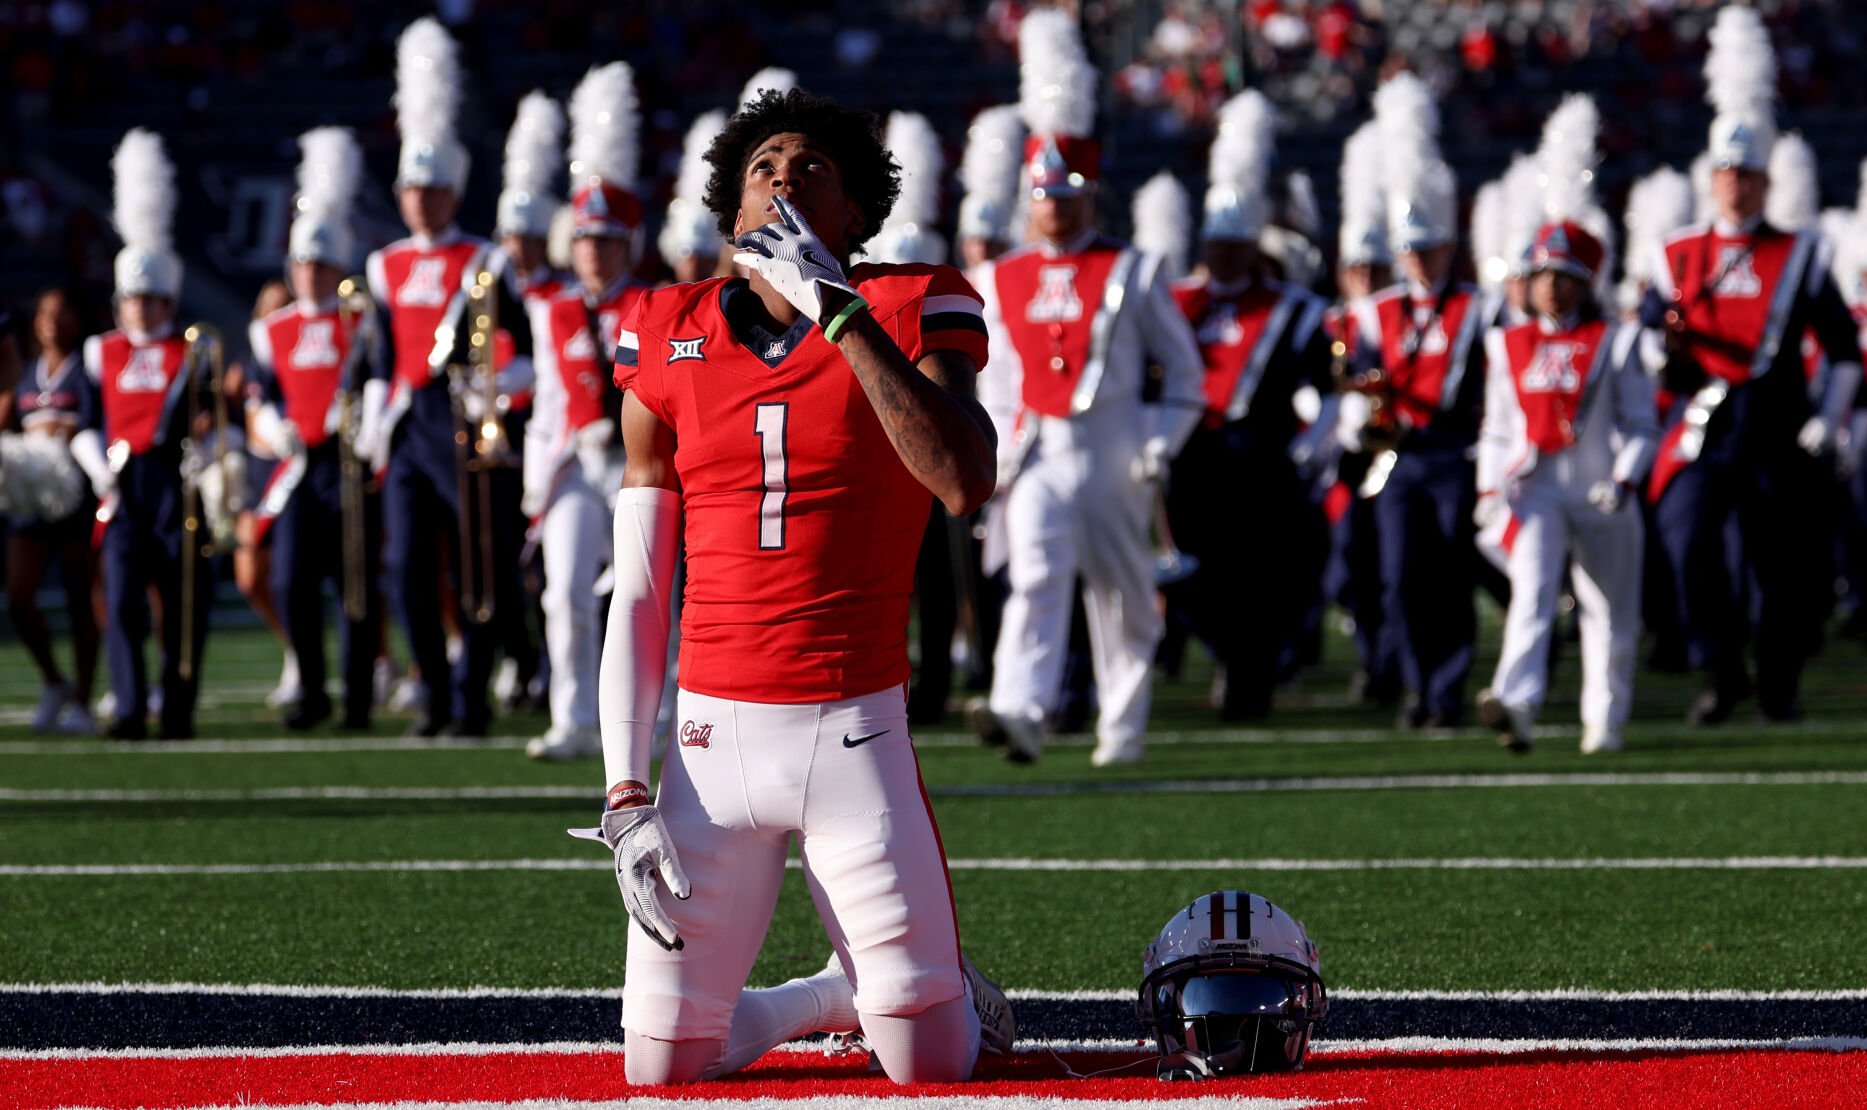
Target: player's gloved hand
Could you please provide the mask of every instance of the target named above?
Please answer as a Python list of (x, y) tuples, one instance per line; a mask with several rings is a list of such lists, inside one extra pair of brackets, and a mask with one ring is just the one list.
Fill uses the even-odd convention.
[(1799, 431), (1797, 441), (1800, 447), (1811, 455), (1820, 455), (1832, 451), (1836, 445), (1837, 435), (1835, 427), (1825, 416), (1817, 415), (1810, 418)]
[(1131, 462), (1131, 476), (1138, 482), (1160, 483), (1166, 481), (1171, 461), (1170, 450), (1165, 437), (1156, 436), (1148, 439), (1143, 445), (1140, 454)]
[(1593, 484), (1587, 492), (1587, 498), (1590, 504), (1605, 515), (1611, 515), (1620, 509), (1625, 499), (1625, 490), (1621, 484), (1612, 480), (1604, 479)]
[(278, 459), (286, 459), (300, 454), (306, 449), (301, 431), (294, 421), (287, 419), (279, 422), (275, 448)]
[(684, 900), (691, 895), (691, 886), (682, 869), (663, 818), (651, 803), (633, 806), (606, 810), (598, 829), (569, 829), (572, 836), (603, 841), (614, 851), (616, 878), (627, 912), (645, 932), (665, 949), (676, 950), (685, 946), (682, 939), (655, 899), (655, 882), (657, 875), (675, 897)]
[(779, 220), (747, 232), (736, 239), (734, 261), (755, 270), (804, 315), (821, 325), (827, 322), (824, 307), (824, 290), (835, 289), (856, 297), (839, 264), (795, 207), (783, 196), (774, 196), (772, 203)]

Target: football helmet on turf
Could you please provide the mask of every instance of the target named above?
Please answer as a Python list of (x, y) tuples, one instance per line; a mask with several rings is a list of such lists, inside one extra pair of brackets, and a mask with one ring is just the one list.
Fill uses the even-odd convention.
[(1297, 1069), (1304, 1061), (1313, 1025), (1325, 1016), (1329, 1003), (1319, 971), (1318, 949), (1301, 923), (1263, 897), (1240, 890), (1207, 893), (1173, 916), (1146, 949), (1138, 1009), (1140, 1020), (1152, 1033), (1162, 1057), (1156, 1072), (1161, 1079), (1187, 1079)]

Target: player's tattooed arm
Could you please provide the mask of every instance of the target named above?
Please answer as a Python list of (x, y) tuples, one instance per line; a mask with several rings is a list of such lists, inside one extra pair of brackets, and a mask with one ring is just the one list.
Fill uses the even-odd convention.
[(837, 345), (850, 364), (900, 458), (917, 479), (935, 494), (950, 513), (958, 517), (976, 510), (994, 492), (996, 436), (990, 420), (975, 396), (976, 366), (970, 357), (954, 351), (934, 351), (914, 365), (866, 311), (853, 319), (840, 332)]

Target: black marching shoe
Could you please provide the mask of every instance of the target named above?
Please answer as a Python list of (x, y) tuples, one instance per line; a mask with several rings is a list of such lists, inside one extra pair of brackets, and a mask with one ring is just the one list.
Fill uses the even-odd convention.
[(1751, 693), (1751, 684), (1748, 676), (1740, 674), (1723, 680), (1713, 680), (1694, 700), (1688, 710), (1686, 720), (1688, 724), (1701, 727), (1719, 725), (1730, 718), (1738, 703)]
[(328, 720), (332, 714), (332, 704), (327, 696), (315, 696), (307, 694), (289, 708), (282, 716), (282, 723), (288, 730), (301, 731), (310, 729)]

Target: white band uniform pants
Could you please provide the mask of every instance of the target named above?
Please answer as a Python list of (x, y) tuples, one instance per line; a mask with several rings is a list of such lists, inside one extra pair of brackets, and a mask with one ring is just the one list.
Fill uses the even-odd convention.
[(685, 942), (681, 951), (667, 951), (630, 923), (622, 1021), (625, 1029), (662, 1040), (726, 1039), (742, 989), (766, 935), (782, 882), (790, 839), (796, 834), (804, 876), (820, 918), (852, 981), (857, 1009), (865, 1015), (907, 1015), (964, 996), (955, 914), (945, 860), (908, 731), (903, 687), (830, 703), (783, 705), (725, 700), (680, 690), (674, 734), (656, 799), (693, 892), (684, 902), (660, 892), (662, 907)]
[(1054, 709), (1061, 685), (1076, 578), (1081, 574), (1099, 708), (1097, 739), (1104, 745), (1121, 746), (1141, 738), (1151, 709), (1151, 664), (1164, 627), (1156, 608), (1155, 555), (1149, 535), (1155, 490), (1130, 472), (1139, 447), (1118, 434), (1099, 434), (1093, 413), (1073, 421), (1043, 418), (1037, 446), (1012, 486), (1006, 501), (1010, 588), (995, 653), (990, 708), (1000, 715), (1039, 720)]
[(586, 477), (583, 465), (574, 460), (567, 463), (554, 501), (548, 507), (539, 525), (545, 581), (541, 603), (545, 616), (545, 637), (550, 666), (549, 695), (550, 718), (554, 727), (594, 730), (598, 727), (598, 676), (602, 639), (595, 586), (602, 568), (611, 561), (612, 523), (603, 495)]
[(1531, 480), (1515, 497), (1510, 508), (1518, 523), (1506, 563), (1512, 591), (1498, 667), (1492, 685), (1493, 694), (1508, 705), (1539, 711), (1546, 697), (1549, 648), (1563, 575), (1573, 559), (1572, 583), (1577, 603), (1583, 676), (1580, 718), (1586, 728), (1618, 731), (1628, 719), (1639, 632), (1643, 537), (1638, 506), (1629, 502), (1607, 515), (1586, 501), (1584, 491)]

